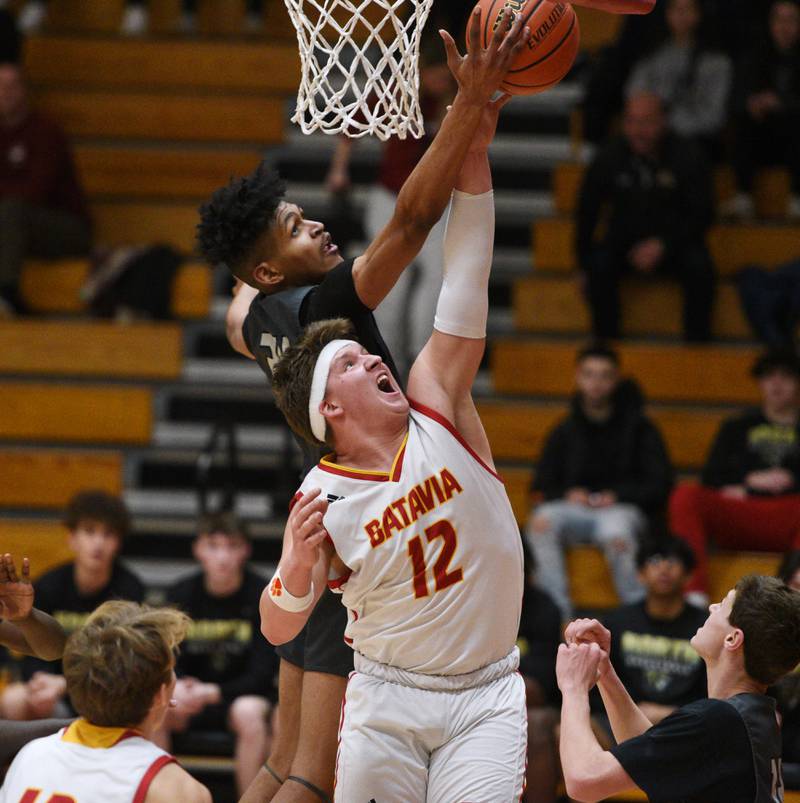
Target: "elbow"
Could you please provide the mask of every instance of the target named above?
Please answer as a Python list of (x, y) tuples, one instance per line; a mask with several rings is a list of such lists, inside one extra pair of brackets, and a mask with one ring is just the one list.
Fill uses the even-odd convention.
[(596, 803), (602, 799), (602, 796), (598, 795), (594, 787), (593, 779), (581, 772), (569, 773), (565, 771), (564, 776), (565, 785), (568, 797), (580, 803)]

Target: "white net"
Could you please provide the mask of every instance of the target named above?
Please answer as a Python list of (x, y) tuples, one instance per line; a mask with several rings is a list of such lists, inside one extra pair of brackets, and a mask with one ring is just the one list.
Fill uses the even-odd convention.
[(425, 132), (419, 101), (419, 78), (418, 59), (421, 33), (434, 0), (284, 0), (297, 32), (301, 61), (301, 79), (293, 121), (307, 134), (320, 130), (327, 134), (343, 133), (351, 137), (374, 135), (384, 140), (394, 135), (404, 138), (409, 134), (419, 139)]

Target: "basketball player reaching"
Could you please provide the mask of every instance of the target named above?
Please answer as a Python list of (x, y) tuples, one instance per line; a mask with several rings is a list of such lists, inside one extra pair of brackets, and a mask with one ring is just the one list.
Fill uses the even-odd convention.
[[(12, 554), (0, 555), (0, 645), (25, 655), (31, 655), (46, 660), (56, 660), (61, 657), (67, 636), (56, 620), (34, 607), (34, 588), (30, 580), (30, 566), (28, 558), (23, 558), (19, 576)], [(64, 720), (48, 719), (29, 722), (18, 722), (4, 721), (0, 727), (0, 765), (4, 764), (25, 744), (31, 740), (54, 732), (66, 724)]]
[[(451, 37), (444, 33), (450, 68), (458, 84), (458, 93), (433, 142), (401, 190), (393, 218), (360, 258), (344, 261), (322, 224), (305, 218), (297, 205), (283, 200), (279, 179), (263, 167), (217, 191), (203, 210), (199, 231), (200, 249), (211, 263), (224, 262), (241, 281), (227, 316), (227, 335), (234, 349), (256, 360), (269, 379), (274, 364), (290, 343), (297, 342), (306, 324), (334, 317), (348, 317), (353, 323), (360, 340), (392, 369), (392, 361), (371, 314), (419, 252), (429, 232), (441, 216), (488, 104), (530, 32), (523, 31), (521, 19), (504, 35), (502, 25), (486, 50), (479, 45), (480, 17), (473, 18), (467, 55), (461, 58)], [(269, 759), (242, 800), (250, 803), (327, 800), (332, 790), (340, 706), (347, 676), (352, 670), (352, 652), (342, 640), (347, 614), (329, 591), (321, 599), (300, 636), (280, 648), (279, 728)], [(307, 450), (307, 469), (320, 459), (317, 449)]]
[(0, 803), (36, 803), (47, 801), (79, 801), (83, 803), (175, 803), (211, 803), (210, 793), (149, 739), (160, 726), (170, 706), (175, 683), (173, 652), (183, 639), (190, 621), (186, 615), (170, 608), (150, 609), (133, 602), (112, 601), (102, 604), (68, 640), (62, 660), (70, 699), (81, 717), (59, 732), (31, 742), (13, 760), (0, 793)]
[(432, 336), (410, 369), (407, 398), (382, 360), (351, 339), (347, 320), (312, 324), (299, 344), (288, 348), (275, 368), (273, 386), (279, 406), (297, 433), (316, 445), (327, 444), (334, 450), (304, 479), (286, 526), (283, 551), (277, 571), (261, 598), (262, 631), (273, 644), (288, 641), (301, 629), (326, 584), (339, 590), (349, 618), (344, 637), (354, 649), (355, 665), (343, 702), (335, 791), (335, 801), (512, 801), (522, 794), (526, 740), (525, 692), (515, 647), (523, 586), (522, 547), (518, 529), (503, 483), (494, 470), (490, 448), (470, 392), (484, 352), (494, 228), (494, 205), (487, 151), (503, 99), (485, 110), (485, 126), (463, 166), (453, 197), (445, 236), (443, 281)]
[[(565, 631), (566, 643), (559, 648), (556, 672), (563, 697), (560, 733), (560, 752), (568, 796), (579, 801), (598, 801), (638, 787), (655, 803), (781, 803), (784, 794), (781, 772), (782, 741), (774, 700), (766, 695), (766, 688), (794, 669), (800, 661), (800, 595), (777, 579), (753, 575), (744, 578), (719, 603), (711, 604), (709, 617), (690, 642), (706, 663), (709, 697), (684, 706), (654, 726), (631, 699), (610, 663), (610, 633), (596, 620), (581, 619), (571, 623)], [(605, 752), (598, 743), (590, 725), (589, 690), (597, 683), (616, 738), (617, 746)]]

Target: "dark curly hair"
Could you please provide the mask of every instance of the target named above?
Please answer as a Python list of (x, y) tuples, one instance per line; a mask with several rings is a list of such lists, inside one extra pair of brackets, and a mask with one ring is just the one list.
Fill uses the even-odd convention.
[(68, 530), (73, 531), (77, 530), (82, 523), (89, 521), (103, 524), (110, 530), (117, 534), (121, 539), (125, 539), (130, 529), (130, 515), (122, 499), (103, 490), (88, 490), (77, 493), (69, 502), (64, 515), (64, 523)]
[(197, 227), (197, 240), (200, 253), (212, 265), (224, 263), (232, 273), (246, 283), (252, 285), (252, 266), (247, 264), (257, 241), (269, 227), (286, 191), (285, 185), (276, 171), (263, 162), (246, 177), (232, 178), (227, 185), (216, 190), (209, 201), (200, 207), (200, 222)]

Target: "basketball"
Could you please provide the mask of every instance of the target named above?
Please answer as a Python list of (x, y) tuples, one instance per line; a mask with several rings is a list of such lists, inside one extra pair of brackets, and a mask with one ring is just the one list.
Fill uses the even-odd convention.
[(500, 13), (505, 9), (523, 15), (523, 23), (530, 28), (530, 36), (523, 50), (511, 66), (500, 89), (512, 95), (530, 95), (542, 92), (558, 83), (569, 71), (578, 52), (580, 41), (578, 20), (571, 3), (546, 0), (479, 0), (478, 5), (481, 9), (481, 45), (487, 47), (495, 30)]

